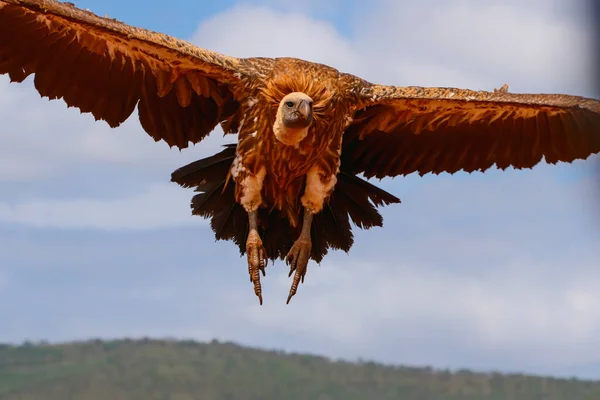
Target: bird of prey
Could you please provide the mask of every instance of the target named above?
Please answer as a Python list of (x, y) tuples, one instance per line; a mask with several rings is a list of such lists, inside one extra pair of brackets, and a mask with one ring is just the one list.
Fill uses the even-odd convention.
[(530, 168), (543, 160), (548, 163), (569, 162), (600, 152), (600, 100), (561, 94), (512, 94), (505, 87), (491, 92), (439, 87), (400, 87), (375, 84), (328, 66), (293, 58), (235, 58), (207, 50), (169, 36), (142, 29), (53, 0), (0, 0), (0, 74), (8, 74), (12, 82), (22, 82), (31, 74), (39, 95), (63, 101), (117, 128), (137, 109), (142, 129), (154, 139), (182, 149), (199, 142), (220, 124), (225, 134), (238, 134), (236, 143), (225, 146), (222, 152), (175, 170), (171, 180), (198, 192), (191, 201), (192, 213), (210, 219), (216, 239), (232, 240), (246, 256), (250, 280), (262, 305), (261, 278), (268, 260), (285, 259), (293, 277), (288, 303), (305, 277), (309, 260), (320, 262), (329, 249), (349, 250), (353, 243), (351, 223), (363, 229), (383, 225), (377, 207), (397, 203), (401, 200), (368, 182), (370, 178), (394, 177), (398, 175), (482, 171), (494, 167)]

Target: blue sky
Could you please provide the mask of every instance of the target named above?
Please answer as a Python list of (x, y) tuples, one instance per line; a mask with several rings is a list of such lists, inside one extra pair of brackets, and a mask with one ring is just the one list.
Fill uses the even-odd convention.
[[(0, 77), (0, 274), (0, 321), (0, 342), (46, 339), (60, 341), (97, 337), (141, 336), (231, 340), (249, 345), (323, 354), (332, 357), (440, 367), (511, 371), (600, 378), (600, 270), (598, 260), (600, 226), (594, 206), (595, 183), (592, 172), (598, 156), (569, 165), (538, 166), (531, 170), (400, 178), (382, 181), (381, 186), (402, 198), (403, 203), (382, 209), (386, 228), (355, 232), (357, 242), (349, 254), (331, 253), (320, 266), (310, 265), (305, 283), (289, 306), (284, 305), (290, 283), (284, 263), (271, 264), (263, 281), (265, 306), (259, 307), (248, 280), (245, 263), (230, 242), (216, 242), (205, 220), (190, 216), (189, 201), (193, 193), (168, 182), (173, 169), (212, 153), (224, 142), (218, 130), (202, 144), (181, 153), (144, 135), (135, 116), (114, 131), (58, 101), (40, 99), (29, 80), (21, 85), (9, 84), (7, 77)], [(189, 40), (200, 46), (236, 56), (294, 56), (327, 63), (375, 82), (400, 85), (451, 86), (490, 90), (508, 83), (512, 92), (559, 92), (596, 97), (591, 84), (591, 22), (583, 2), (548, 0), (481, 2), (476, 0), (401, 2), (378, 0), (370, 4), (335, 0), (282, 3), (276, 1), (216, 2), (174, 0), (168, 8), (163, 1), (75, 1), (76, 6)]]

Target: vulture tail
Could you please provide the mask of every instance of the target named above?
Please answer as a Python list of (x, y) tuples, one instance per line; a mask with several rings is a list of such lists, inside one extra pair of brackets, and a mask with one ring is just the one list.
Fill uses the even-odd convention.
[(223, 151), (212, 156), (191, 163), (174, 171), (171, 175), (171, 181), (177, 183), (183, 187), (187, 188), (196, 187), (200, 188), (211, 183), (218, 182), (222, 177), (226, 177), (233, 161), (236, 155), (236, 144), (228, 144)]
[[(233, 180), (228, 179), (229, 171), (235, 157), (236, 144), (225, 145), (225, 150), (210, 157), (196, 161), (178, 169), (172, 173), (171, 181), (187, 188), (193, 188), (196, 193), (191, 202), (192, 214), (211, 219), (211, 227), (217, 240), (231, 240), (238, 245), (241, 254), (245, 254), (245, 242), (248, 232), (248, 217), (242, 206), (235, 201)], [(347, 171), (342, 162), (336, 186), (328, 202), (321, 213), (315, 215), (311, 234), (313, 243), (311, 258), (319, 263), (331, 248), (348, 252), (354, 243), (351, 223), (362, 229), (383, 225), (383, 220), (376, 207), (401, 202), (398, 198)], [(284, 259), (299, 234), (300, 226), (292, 228), (285, 214), (276, 209), (271, 211), (267, 208), (259, 210), (260, 232), (268, 259)]]
[(245, 251), (245, 241), (248, 231), (247, 214), (241, 205), (235, 201), (233, 181), (228, 178), (230, 168), (236, 155), (236, 144), (224, 145), (224, 150), (212, 156), (191, 163), (174, 171), (171, 176), (171, 181), (176, 183), (185, 188), (193, 188), (197, 194), (192, 198), (191, 203), (192, 214), (206, 218), (210, 218), (211, 227), (217, 240), (231, 240)]

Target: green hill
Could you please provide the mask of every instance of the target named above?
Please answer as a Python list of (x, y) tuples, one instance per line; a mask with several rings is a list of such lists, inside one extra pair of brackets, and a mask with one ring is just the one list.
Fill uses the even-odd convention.
[(28, 343), (18, 346), (0, 345), (0, 400), (7, 400), (186, 400), (190, 399), (213, 400), (286, 400), (290, 399), (315, 400), (384, 400), (389, 399), (418, 400), (596, 400), (600, 399), (600, 382), (547, 378), (518, 375), (484, 374), (462, 371), (455, 373), (424, 368), (395, 367), (368, 363), (335, 362), (321, 357), (253, 349), (230, 343), (200, 343), (189, 341), (130, 340), (108, 341), (94, 340), (86, 342), (54, 345)]

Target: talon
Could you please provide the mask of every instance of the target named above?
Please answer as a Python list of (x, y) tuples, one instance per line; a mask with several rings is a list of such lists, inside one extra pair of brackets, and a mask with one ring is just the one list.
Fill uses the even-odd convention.
[(311, 252), (312, 245), (310, 240), (306, 240), (301, 236), (294, 244), (286, 257), (286, 261), (290, 267), (290, 271), (287, 277), (290, 277), (295, 270), (295, 274), (286, 303), (288, 305), (292, 297), (296, 294), (298, 286), (300, 282), (304, 283), (304, 278), (307, 271), (307, 267)]
[(261, 272), (262, 272), (263, 277), (267, 275), (266, 274), (265, 269), (268, 264), (268, 260), (266, 257), (266, 252), (264, 248), (264, 247), (261, 246), (260, 251), (260, 258), (261, 260), (260, 267), (259, 267)]
[(256, 230), (250, 230), (246, 244), (246, 248), (248, 263), (248, 270), (251, 282), (254, 286), (254, 291), (259, 300), (261, 306), (263, 302), (262, 295), (262, 289), (260, 281), (260, 271), (265, 277), (265, 268), (266, 264), (265, 259), (266, 252), (263, 246), (261, 238)]

